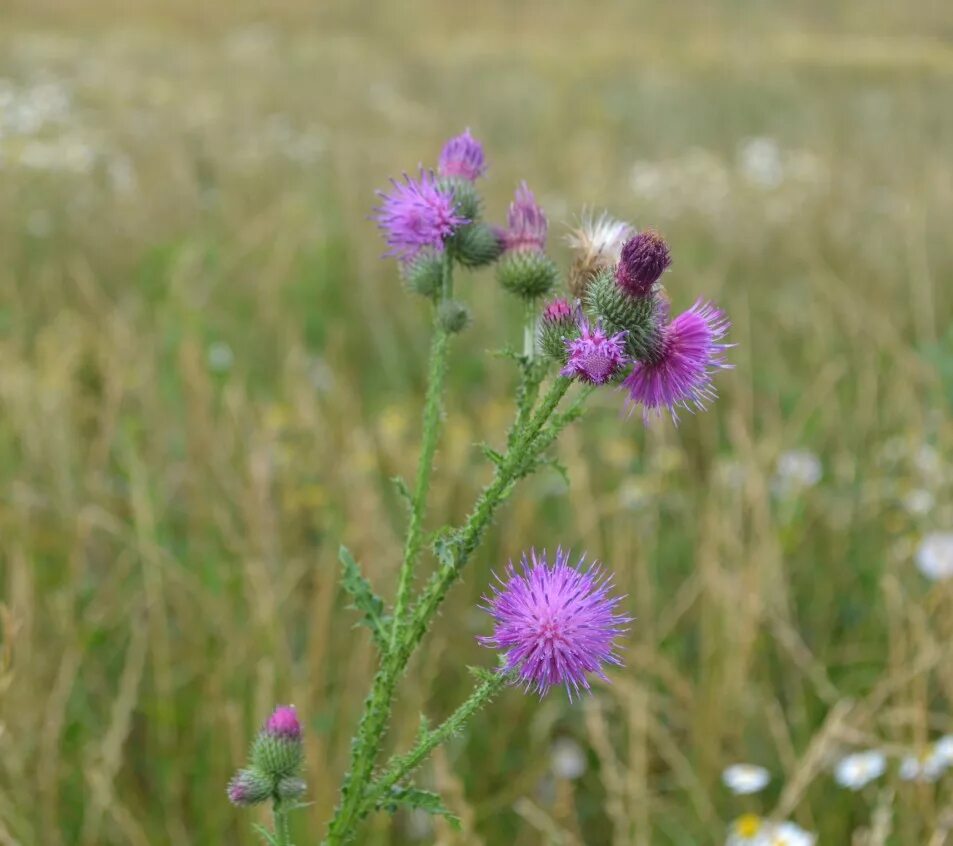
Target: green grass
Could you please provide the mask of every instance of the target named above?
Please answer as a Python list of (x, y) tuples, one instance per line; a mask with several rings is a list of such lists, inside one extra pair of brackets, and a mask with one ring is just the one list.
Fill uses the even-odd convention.
[[(421, 711), (440, 719), (468, 692), (466, 666), (489, 660), (473, 639), (488, 623), (474, 608), (492, 570), (531, 544), (583, 549), (611, 565), (636, 617), (622, 670), (582, 705), (507, 692), (423, 774), (464, 820), (463, 835), (442, 829), (421, 842), (473, 844), (720, 844), (728, 821), (747, 809), (779, 809), (838, 845), (870, 824), (872, 802), (891, 809), (890, 832), (857, 843), (940, 844), (950, 816), (951, 776), (935, 788), (886, 781), (894, 790), (855, 796), (833, 787), (828, 756), (870, 742), (900, 755), (951, 726), (953, 593), (916, 572), (912, 555), (924, 531), (953, 528), (952, 322), (953, 114), (949, 107), (953, 20), (940, 4), (720, 4), (485, 4), (448, 11), (438, 4), (325, 8), (287, 1), (266, 15), (230, 4), (146, 4), (122, 15), (106, 1), (66, 12), (51, 4), (15, 3), (0, 30), (0, 73), (19, 93), (46, 79), (69, 91), (67, 117), (32, 134), (0, 136), (0, 844), (253, 843), (249, 817), (225, 803), (224, 785), (273, 702), (294, 701), (307, 721), (311, 808), (297, 819), (296, 843), (316, 843), (332, 806), (374, 655), (338, 585), (337, 546), (345, 541), (383, 592), (393, 588), (405, 512), (388, 479), (413, 476), (427, 343), (427, 313), (402, 288), (367, 213), (386, 177), (434, 160), (443, 138), (469, 124), (488, 146), (488, 214), (500, 220), (516, 181), (526, 177), (550, 211), (555, 236), (587, 204), (664, 231), (676, 260), (667, 283), (677, 309), (703, 293), (732, 315), (735, 371), (721, 377), (719, 403), (675, 429), (620, 417), (621, 398), (605, 391), (558, 448), (573, 485), (545, 473), (517, 490), (409, 671), (390, 740), (406, 748)], [(474, 443), (499, 437), (509, 420), (513, 372), (490, 351), (519, 340), (519, 314), (487, 274), (460, 282), (477, 320), (453, 350), (445, 440), (439, 452), (430, 526), (462, 518), (490, 471)], [(771, 495), (777, 456), (808, 448), (824, 463), (821, 483), (786, 499)], [(718, 782), (722, 767), (742, 759), (769, 765), (776, 778), (762, 801), (733, 799)], [(755, 137), (770, 138), (785, 178), (776, 188), (746, 178), (742, 152)], [(66, 141), (94, 151), (88, 171), (22, 166), (38, 147)], [(549, 748), (567, 735), (584, 748), (589, 767), (579, 781), (552, 780)], [(407, 819), (377, 819), (362, 843), (410, 843)], [(919, 517), (901, 507), (905, 494), (929, 489), (937, 504)], [(233, 351), (229, 369), (209, 366), (214, 344)]]

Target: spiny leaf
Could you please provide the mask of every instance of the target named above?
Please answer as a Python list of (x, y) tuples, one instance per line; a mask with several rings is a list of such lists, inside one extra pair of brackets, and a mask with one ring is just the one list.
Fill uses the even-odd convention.
[(387, 617), (384, 612), (384, 603), (373, 591), (369, 583), (361, 573), (359, 567), (346, 547), (342, 545), (339, 551), (339, 556), (343, 569), (343, 586), (353, 599), (354, 607), (363, 613), (362, 623), (370, 628), (375, 641), (383, 649), (387, 642)]
[(389, 795), (380, 800), (379, 807), (393, 814), (399, 807), (418, 809), (430, 814), (444, 817), (456, 831), (461, 829), (460, 819), (445, 807), (439, 794), (433, 792), (411, 787), (393, 787)]
[(398, 476), (393, 476), (391, 480), (398, 492), (409, 508), (413, 508), (413, 498), (408, 486), (402, 477)]
[(482, 442), (478, 444), (485, 457), (497, 466), (501, 466), (504, 461), (504, 455), (491, 447), (486, 442)]
[(263, 841), (271, 846), (277, 846), (277, 842), (274, 835), (263, 826), (257, 823), (253, 825), (253, 830), (261, 837)]
[(457, 533), (452, 527), (446, 526), (436, 531), (433, 536), (433, 551), (435, 556), (440, 563), (445, 566), (452, 566), (454, 560), (457, 540)]

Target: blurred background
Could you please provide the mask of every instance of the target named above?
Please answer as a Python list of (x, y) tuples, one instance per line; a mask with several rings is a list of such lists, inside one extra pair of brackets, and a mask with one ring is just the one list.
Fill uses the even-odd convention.
[[(273, 702), (295, 702), (307, 726), (310, 808), (297, 814), (296, 843), (316, 843), (331, 809), (375, 656), (338, 583), (337, 546), (346, 542), (382, 593), (393, 589), (405, 513), (388, 477), (414, 474), (428, 330), (426, 307), (404, 291), (368, 213), (388, 177), (435, 161), (443, 140), (469, 126), (488, 149), (487, 217), (501, 221), (515, 185), (525, 177), (549, 213), (554, 255), (566, 266), (562, 233), (586, 205), (664, 232), (675, 256), (667, 285), (678, 310), (703, 293), (732, 315), (735, 370), (719, 377), (720, 398), (709, 413), (645, 428), (606, 390), (558, 447), (572, 484), (547, 471), (517, 489), (409, 670), (389, 743), (409, 744), (421, 711), (439, 720), (470, 690), (466, 666), (489, 660), (473, 639), (489, 625), (475, 606), (492, 571), (530, 545), (583, 549), (611, 565), (637, 619), (625, 649), (626, 667), (580, 704), (508, 691), (420, 775), (464, 821), (462, 833), (414, 815), (376, 818), (362, 844), (722, 844), (731, 820), (746, 812), (789, 816), (830, 844), (949, 844), (953, 774), (932, 783), (898, 778), (896, 762), (953, 729), (953, 580), (953, 480), (953, 8), (940, 0), (601, 2), (246, 2), (5, 0), (0, 27), (0, 844), (252, 844), (251, 815), (225, 802), (224, 786)], [(475, 442), (498, 439), (511, 417), (514, 372), (491, 351), (519, 340), (519, 313), (486, 272), (458, 283), (477, 320), (455, 347), (430, 525), (460, 520), (490, 472)], [(860, 792), (837, 787), (829, 769), (840, 754), (872, 746), (888, 754), (888, 775)], [(768, 767), (773, 780), (761, 796), (736, 797), (720, 782), (723, 767), (744, 760)]]

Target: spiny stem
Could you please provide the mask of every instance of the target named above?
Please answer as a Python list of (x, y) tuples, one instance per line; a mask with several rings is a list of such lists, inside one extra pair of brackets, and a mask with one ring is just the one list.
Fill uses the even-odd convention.
[(414, 569), (423, 543), (423, 526), (435, 453), (441, 426), (441, 401), (446, 371), (449, 336), (436, 321), (430, 353), (428, 381), (423, 417), (422, 445), (420, 454), (402, 565), (399, 575), (390, 645), (392, 651), (405, 621), (407, 602), (413, 580)]
[(396, 785), (422, 764), (434, 749), (452, 736), (458, 733), (473, 714), (489, 702), (502, 688), (511, 677), (501, 671), (483, 679), (474, 689), (470, 696), (436, 729), (422, 731), (418, 737), (414, 747), (406, 754), (393, 757), (384, 768), (384, 772), (369, 786), (365, 802), (365, 809), (371, 809)]
[(283, 809), (281, 800), (277, 798), (273, 800), (273, 813), (275, 840), (276, 846), (291, 846), (290, 833), (288, 822), (287, 812)]
[(535, 338), (536, 328), (536, 309), (534, 301), (527, 301), (525, 308), (524, 321), (524, 335), (523, 340), (524, 344), (523, 353), (525, 358), (531, 363), (534, 361), (536, 344)]
[(531, 418), (518, 433), (497, 470), (493, 480), (480, 496), (472, 513), (454, 539), (451, 560), (442, 564), (423, 590), (408, 622), (383, 660), (373, 682), (352, 746), (352, 764), (343, 784), (341, 801), (330, 824), (326, 843), (330, 846), (347, 843), (355, 836), (355, 827), (362, 813), (367, 788), (380, 742), (389, 716), (396, 683), (447, 593), (479, 542), (497, 509), (506, 499), (515, 483), (532, 470), (539, 456), (553, 441), (558, 434), (576, 415), (559, 415), (565, 420), (558, 428), (546, 426), (572, 382), (568, 379), (558, 376)]
[(493, 480), (481, 494), (471, 514), (452, 542), (452, 552), (424, 588), (416, 605), (401, 649), (408, 657), (419, 642), (441, 602), (478, 544), (497, 509), (508, 496), (513, 484), (529, 471), (542, 450), (552, 442), (553, 438), (546, 439), (544, 447), (537, 444), (537, 438), (571, 384), (569, 379), (558, 377), (530, 421), (522, 430), (498, 467)]
[[(406, 621), (408, 601), (415, 565), (423, 542), (423, 525), (435, 452), (440, 430), (440, 407), (446, 370), (449, 336), (439, 323), (435, 314), (435, 327), (431, 350), (423, 420), (422, 444), (402, 564), (399, 576), (389, 648), (382, 656), (352, 745), (351, 764), (342, 784), (341, 799), (329, 827), (327, 843), (345, 843), (352, 837), (358, 809), (372, 772), (382, 736), (385, 730), (397, 681), (407, 661), (400, 658), (398, 646)], [(444, 255), (442, 299), (448, 299), (452, 294), (452, 261), (448, 253)]]

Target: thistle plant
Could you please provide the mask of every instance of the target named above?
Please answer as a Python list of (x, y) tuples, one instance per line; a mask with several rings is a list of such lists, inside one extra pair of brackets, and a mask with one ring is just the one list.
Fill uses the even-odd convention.
[[(545, 696), (554, 687), (565, 687), (570, 700), (589, 689), (593, 676), (607, 681), (606, 668), (619, 665), (618, 641), (631, 621), (607, 571), (562, 549), (515, 551), (519, 566), (507, 562), (483, 601), (493, 630), (478, 642), (498, 653), (498, 661), (474, 670), (473, 692), (434, 729), (424, 719), (412, 747), (385, 760), (382, 752), (399, 682), (453, 584), (461, 577), (497, 513), (523, 479), (555, 462), (549, 452), (563, 431), (583, 415), (588, 398), (597, 390), (619, 390), (627, 407), (640, 406), (645, 424), (665, 410), (677, 423), (679, 410), (703, 410), (716, 395), (712, 376), (726, 364), (728, 318), (712, 304), (700, 301), (673, 319), (661, 279), (672, 263), (669, 246), (658, 232), (642, 231), (606, 215), (585, 214), (566, 239), (573, 251), (568, 290), (560, 294), (561, 270), (546, 251), (550, 222), (527, 183), (518, 185), (503, 228), (486, 222), (478, 184), (488, 171), (482, 145), (467, 131), (445, 143), (436, 171), (421, 169), (381, 191), (374, 215), (407, 289), (428, 302), (432, 327), (419, 459), (413, 484), (394, 480), (409, 512), (394, 597), (388, 602), (376, 594), (347, 548), (341, 547), (342, 582), (376, 646), (377, 668), (352, 740), (349, 767), (342, 781), (339, 800), (322, 841), (329, 846), (353, 842), (368, 815), (412, 807), (453, 819), (440, 797), (413, 784), (414, 773), (435, 748), (463, 729), (470, 718), (510, 685)], [(494, 264), (501, 289), (524, 318), (521, 343), (504, 351), (515, 370), (514, 420), (498, 445), (482, 446), (493, 475), (462, 522), (433, 531), (427, 527), (427, 510), (434, 459), (441, 435), (446, 374), (455, 336), (466, 330), (472, 319), (464, 298), (455, 288), (456, 269), (477, 270)], [(258, 829), (272, 846), (289, 846), (287, 815), (302, 799), (300, 728), (295, 712), (278, 708), (255, 742), (249, 766), (239, 771), (227, 789), (236, 806), (272, 801), (275, 830)], [(425, 580), (417, 577), (424, 557), (432, 562)]]

